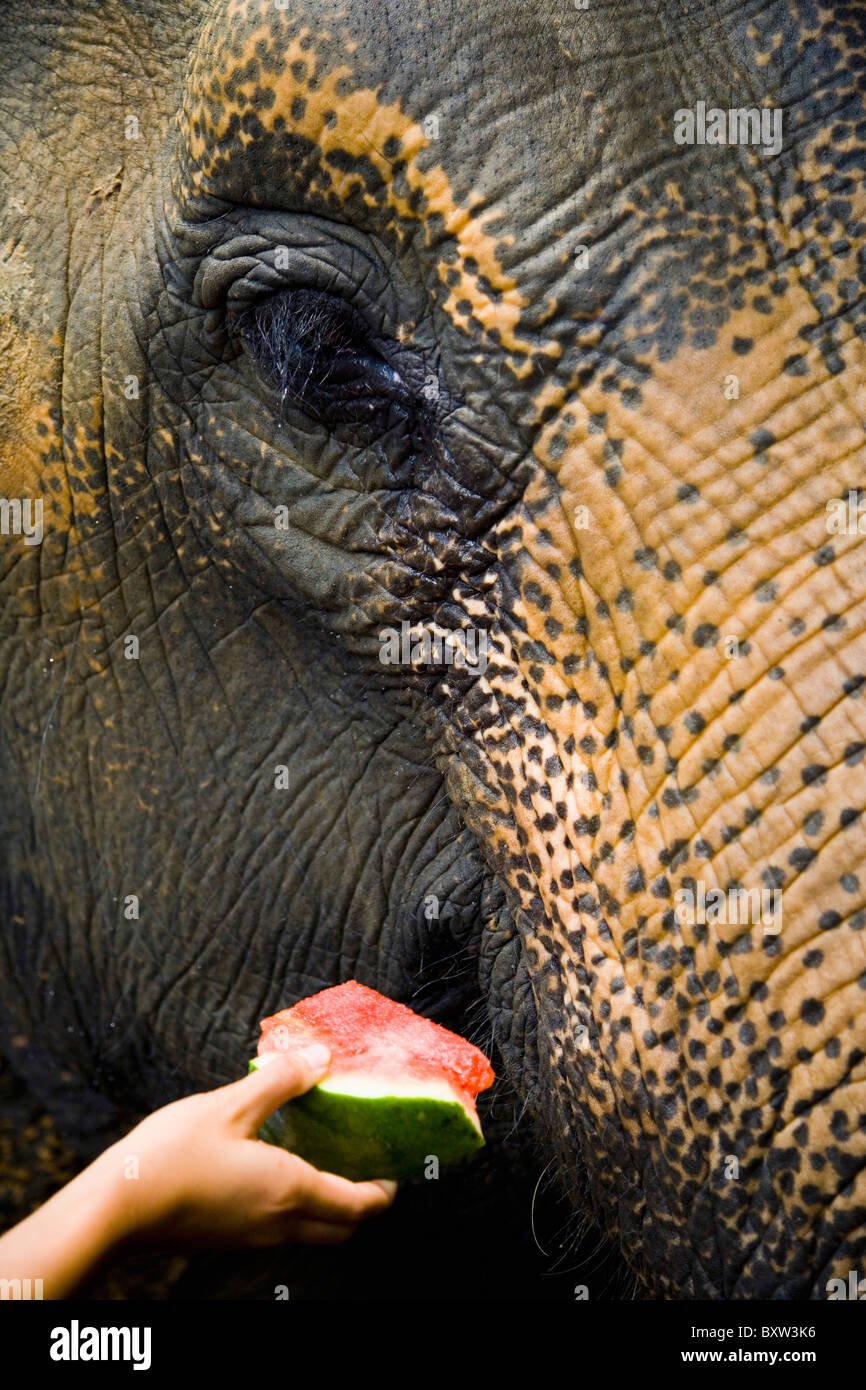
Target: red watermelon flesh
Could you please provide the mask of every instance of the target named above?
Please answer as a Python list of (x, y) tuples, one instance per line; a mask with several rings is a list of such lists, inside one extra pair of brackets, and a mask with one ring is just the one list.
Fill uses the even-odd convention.
[(321, 991), (262, 1021), (258, 1053), (294, 1050), (314, 1042), (326, 1044), (333, 1057), (328, 1081), (353, 1073), (362, 1073), (389, 1081), (428, 1083), (446, 1081), (473, 1114), (476, 1094), (492, 1085), (495, 1076), (485, 1055), (462, 1037), (406, 1007), (357, 982), (353, 981)]

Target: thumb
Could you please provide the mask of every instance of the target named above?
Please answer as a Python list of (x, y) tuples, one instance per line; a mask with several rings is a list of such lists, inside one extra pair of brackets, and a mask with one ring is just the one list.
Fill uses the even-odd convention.
[(234, 1112), (238, 1121), (250, 1132), (255, 1132), (274, 1111), (287, 1101), (306, 1092), (326, 1076), (331, 1060), (331, 1054), (323, 1044), (315, 1043), (305, 1048), (290, 1052), (271, 1052), (260, 1055), (258, 1067), (246, 1077), (227, 1086), (224, 1090), (233, 1092)]

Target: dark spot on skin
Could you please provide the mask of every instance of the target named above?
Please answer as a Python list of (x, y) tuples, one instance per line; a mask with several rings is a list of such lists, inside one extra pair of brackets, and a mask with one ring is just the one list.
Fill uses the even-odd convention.
[(800, 1011), (800, 1016), (804, 1022), (810, 1026), (816, 1026), (825, 1018), (825, 1009), (823, 1004), (818, 1000), (814, 998), (808, 998), (802, 1003)]
[(771, 430), (760, 428), (752, 433), (749, 438), (750, 442), (757, 453), (765, 453), (768, 448), (777, 442), (776, 437)]
[(817, 785), (823, 785), (826, 780), (827, 772), (827, 768), (818, 764), (814, 764), (804, 768), (801, 774), (802, 780), (806, 786)]
[(802, 354), (790, 354), (784, 361), (782, 369), (785, 373), (793, 377), (804, 376), (808, 374), (808, 365)]

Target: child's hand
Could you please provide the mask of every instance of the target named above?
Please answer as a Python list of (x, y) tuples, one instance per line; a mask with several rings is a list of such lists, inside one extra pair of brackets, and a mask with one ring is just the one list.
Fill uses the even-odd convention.
[(274, 1244), (285, 1241), (337, 1244), (352, 1234), (360, 1220), (390, 1206), (397, 1186), (388, 1181), (355, 1183), (316, 1170), (301, 1159), (254, 1138), (266, 1117), (291, 1097), (302, 1094), (325, 1076), (331, 1059), (325, 1048), (317, 1045), (295, 1055), (283, 1054), (238, 1082), (177, 1101), (154, 1113), (87, 1167), (32, 1214), (0, 1238), (0, 1278), (36, 1279), (47, 1298), (65, 1298), (114, 1248), (153, 1240), (177, 1248)]
[(300, 1053), (275, 1055), (270, 1064), (233, 1083), (171, 1103), (150, 1116), (97, 1160), (117, 1196), (125, 1240), (166, 1242), (183, 1249), (241, 1245), (264, 1246), (288, 1241), (331, 1244), (345, 1241), (363, 1218), (385, 1210), (393, 1201), (397, 1184), (386, 1181), (355, 1183), (317, 1170), (300, 1158), (255, 1138), (260, 1125), (280, 1104), (304, 1092), (323, 1078), (331, 1061), (327, 1049), (317, 1044)]

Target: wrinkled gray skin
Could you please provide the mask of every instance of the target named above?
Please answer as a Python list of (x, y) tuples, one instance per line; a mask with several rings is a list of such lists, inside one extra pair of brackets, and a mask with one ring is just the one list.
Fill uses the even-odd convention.
[[(493, 1142), (479, 1168), (417, 1189), (343, 1256), (312, 1257), (313, 1292), (333, 1293), (342, 1258), (347, 1291), (426, 1297), (455, 1283), (567, 1297), (578, 1277), (603, 1297), (611, 1271), (540, 1279), (588, 1216), (622, 1251), (646, 1291), (671, 1297), (817, 1296), (864, 1253), (860, 945), (862, 638), (854, 615), (866, 589), (856, 541), (842, 556), (821, 549), (825, 501), (856, 485), (864, 371), (856, 258), (843, 236), (862, 226), (862, 20), (853, 6), (819, 18), (805, 0), (749, 7), (530, 4), (465, 6), (147, 3), (9, 5), (0, 17), (6, 73), (0, 94), (2, 384), (0, 426), (5, 495), (46, 499), (42, 545), (5, 537), (1, 551), (2, 1048), (65, 1126), (95, 1146), (140, 1112), (243, 1072), (262, 1017), (326, 986), (354, 977), (461, 1031), (491, 1052), (500, 1080), (483, 1108)], [(784, 937), (680, 938), (669, 900), (694, 875), (788, 892)], [(674, 110), (730, 101), (782, 107), (790, 124), (781, 156), (676, 145)], [(492, 657), (486, 676), (381, 665), (380, 630), (405, 621), (489, 632)], [(540, 1174), (561, 1178), (573, 1215), (541, 1198), (543, 1261), (530, 1238), (530, 1203)], [(301, 328), (298, 291), (351, 305), (338, 323)], [(252, 1286), (222, 1265), (192, 1296)], [(267, 352), (260, 305), (281, 295), (282, 318)], [(721, 639), (741, 634), (744, 664), (731, 673)]]

